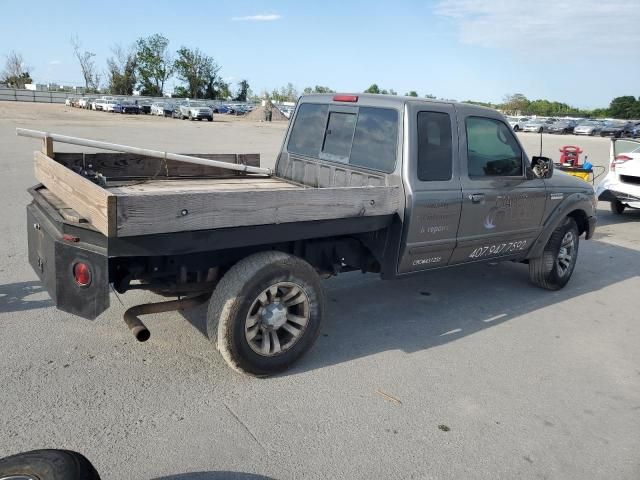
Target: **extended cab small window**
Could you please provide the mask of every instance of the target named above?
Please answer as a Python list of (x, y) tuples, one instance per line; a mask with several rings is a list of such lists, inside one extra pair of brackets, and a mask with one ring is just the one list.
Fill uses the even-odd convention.
[(396, 163), (396, 151), (398, 131), (398, 112), (391, 109), (367, 107), (359, 107), (357, 122), (350, 159), (350, 164), (378, 170), (389, 173), (393, 171)]
[(417, 176), (420, 181), (446, 181), (452, 179), (452, 141), (451, 122), (449, 114), (440, 112), (419, 112), (417, 124), (418, 136), (418, 167)]
[(495, 119), (480, 117), (468, 117), (466, 120), (468, 175), (472, 177), (495, 176), (523, 176), (523, 165), (522, 152), (510, 129), (502, 122)]

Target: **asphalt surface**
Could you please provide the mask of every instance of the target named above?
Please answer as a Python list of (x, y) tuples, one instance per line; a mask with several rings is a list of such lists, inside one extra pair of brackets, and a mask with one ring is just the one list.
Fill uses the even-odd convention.
[[(26, 127), (134, 145), (186, 152), (261, 152), (266, 166), (273, 164), (286, 125), (230, 121), (206, 123), (82, 112), (55, 105), (0, 104), (0, 200), (3, 207), (0, 237), (0, 457), (33, 448), (69, 448), (86, 454), (106, 479), (173, 480), (335, 478), (540, 479), (638, 479), (640, 475), (640, 323), (634, 297), (640, 289), (640, 210), (615, 217), (601, 203), (596, 238), (580, 244), (580, 257), (570, 284), (560, 292), (546, 292), (529, 284), (526, 265), (488, 264), (451, 269), (397, 282), (383, 282), (373, 275), (349, 274), (326, 281), (330, 310), (315, 348), (291, 372), (261, 381), (239, 375), (229, 370), (203, 334), (204, 308), (147, 317), (153, 338), (145, 344), (136, 343), (121, 319), (125, 308), (158, 297), (138, 292), (112, 298), (112, 308), (92, 323), (55, 310), (28, 264), (26, 254), (25, 207), (30, 200), (25, 188), (34, 184), (31, 152), (39, 146), (37, 141), (15, 137), (14, 127)], [(543, 151), (556, 159), (559, 145), (576, 144), (587, 150), (592, 163), (607, 164), (608, 139), (543, 136)], [(529, 155), (537, 152), (539, 135), (520, 134)]]

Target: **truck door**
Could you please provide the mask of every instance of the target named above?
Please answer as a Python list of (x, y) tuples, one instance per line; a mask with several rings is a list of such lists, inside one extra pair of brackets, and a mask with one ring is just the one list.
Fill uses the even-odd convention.
[(403, 176), (405, 187), (406, 205), (403, 236), (398, 273), (405, 273), (446, 266), (455, 247), (457, 230), (460, 217), (462, 197), (456, 136), (456, 117), (453, 105), (436, 103), (430, 104), (408, 102), (407, 110), (409, 130), (407, 134), (408, 154), (403, 165)]
[(527, 157), (513, 132), (499, 114), (463, 106), (458, 111), (458, 128), (460, 135), (460, 142), (462, 197), (462, 209), (456, 248), (451, 259), (451, 264), (464, 263), (494, 257), (502, 257), (516, 255), (528, 249), (539, 233), (545, 208), (546, 192), (544, 180), (533, 177)]

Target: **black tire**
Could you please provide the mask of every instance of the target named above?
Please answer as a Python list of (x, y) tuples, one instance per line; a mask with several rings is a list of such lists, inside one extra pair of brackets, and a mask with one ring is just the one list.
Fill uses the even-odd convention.
[(209, 117), (208, 116), (207, 121), (212, 122), (213, 121), (213, 117), (211, 117), (213, 116)]
[(86, 457), (79, 453), (67, 450), (42, 449), (26, 452), (0, 459), (0, 477), (17, 476), (21, 475), (34, 478), (34, 480), (100, 480), (99, 474)]
[[(553, 232), (544, 249), (542, 256), (529, 261), (529, 272), (530, 280), (536, 285), (542, 288), (550, 290), (558, 290), (564, 287), (570, 279), (576, 264), (579, 246), (579, 233), (575, 220), (568, 216), (561, 225)], [(559, 265), (559, 258), (562, 245), (564, 240), (570, 232), (573, 237), (573, 247), (571, 251), (571, 260), (564, 273)]]
[(623, 203), (618, 200), (615, 200), (610, 203), (611, 212), (614, 214), (618, 215), (622, 215), (626, 207)]
[(520, 129), (518, 125), (515, 125), (513, 129), (515, 131), (513, 132), (518, 132)]
[[(231, 368), (239, 372), (259, 377), (264, 377), (286, 370), (308, 351), (314, 343), (319, 333), (325, 307), (324, 291), (319, 277), (311, 265), (299, 258), (282, 252), (270, 251), (255, 254), (245, 258), (232, 267), (222, 278), (215, 289), (210, 301), (207, 316), (207, 330), (209, 338), (215, 342), (222, 356)], [(294, 284), (305, 294), (308, 301), (308, 320), (299, 338), (287, 349), (267, 356), (256, 353), (250, 345), (245, 333), (247, 317), (261, 293), (270, 287), (282, 282)]]

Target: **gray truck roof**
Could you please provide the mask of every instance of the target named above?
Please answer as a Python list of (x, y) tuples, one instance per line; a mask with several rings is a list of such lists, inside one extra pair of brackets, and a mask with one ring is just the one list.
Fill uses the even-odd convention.
[[(359, 93), (331, 93), (329, 94), (305, 94), (300, 97), (300, 101), (315, 103), (330, 103), (347, 106), (349, 105), (358, 106), (366, 105), (367, 106), (390, 107), (390, 106), (398, 108), (409, 102), (414, 103), (422, 103), (426, 105), (432, 104), (451, 105), (462, 107), (466, 109), (477, 109), (478, 111), (491, 112), (495, 114), (496, 110), (491, 108), (460, 102), (456, 102), (447, 100), (431, 99), (408, 96), (381, 94)], [(353, 103), (348, 102), (334, 101), (333, 98), (338, 95), (353, 95), (358, 97), (358, 101)]]

